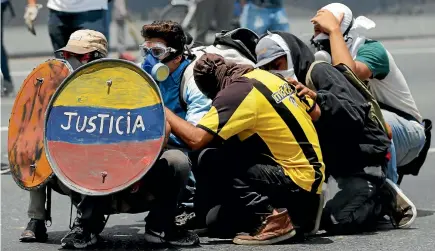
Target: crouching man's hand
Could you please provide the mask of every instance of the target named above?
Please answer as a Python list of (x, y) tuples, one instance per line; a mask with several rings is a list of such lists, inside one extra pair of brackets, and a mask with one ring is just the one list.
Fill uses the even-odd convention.
[(291, 78), (286, 78), (287, 81), (294, 86), (297, 92), (296, 96), (305, 104), (308, 106), (307, 111), (307, 113), (311, 116), (312, 120), (312, 121), (316, 121), (320, 118), (321, 112), (320, 107), (316, 104), (317, 94), (317, 93), (313, 91), (301, 83)]
[(292, 78), (286, 78), (286, 80), (294, 86), (295, 86), (297, 92), (297, 96), (301, 98), (301, 97), (308, 96), (315, 101), (317, 97), (317, 93), (313, 91), (301, 83), (296, 80)]

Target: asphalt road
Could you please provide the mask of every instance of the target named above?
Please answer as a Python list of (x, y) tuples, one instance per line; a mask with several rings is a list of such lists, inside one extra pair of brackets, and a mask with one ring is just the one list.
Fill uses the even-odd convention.
[[(351, 236), (319, 236), (311, 239), (302, 244), (288, 244), (264, 247), (249, 247), (235, 246), (228, 240), (213, 240), (202, 237), (200, 250), (320, 250), (324, 251), (357, 250), (434, 250), (435, 244), (435, 195), (433, 191), (435, 187), (435, 143), (432, 143), (432, 148), (419, 176), (415, 177), (406, 176), (402, 184), (402, 189), (411, 198), (418, 208), (418, 217), (411, 229), (403, 230), (391, 230), (387, 227), (376, 232)], [(24, 228), (28, 221), (26, 214), (28, 199), (28, 193), (17, 186), (9, 175), (1, 175), (1, 245), (1, 250), (59, 250), (61, 237), (68, 231), (70, 205), (68, 198), (60, 196), (54, 193), (52, 210), (53, 218), (53, 224), (49, 229), (49, 239), (47, 244), (23, 244), (18, 241), (19, 235)], [(415, 99), (423, 116), (435, 120), (435, 100), (433, 96), (435, 92), (433, 57), (435, 57), (435, 39), (407, 40), (385, 42), (386, 47), (391, 51), (407, 79)], [(144, 231), (143, 213), (135, 215), (119, 215), (111, 216), (106, 228), (102, 234), (104, 240), (99, 250), (148, 250), (142, 238)], [(7, 127), (9, 115), (13, 104), (13, 98), (6, 98), (1, 100), (1, 159), (2, 165), (7, 163), (6, 149), (7, 145)], [(33, 58), (29, 59), (17, 59), (10, 62), (16, 87), (17, 88), (31, 69), (44, 60), (44, 58)]]

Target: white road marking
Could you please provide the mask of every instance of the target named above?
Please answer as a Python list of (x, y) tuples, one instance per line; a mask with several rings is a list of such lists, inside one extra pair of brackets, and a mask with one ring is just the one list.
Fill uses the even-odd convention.
[(435, 153), (435, 148), (430, 148), (428, 152), (429, 153)]

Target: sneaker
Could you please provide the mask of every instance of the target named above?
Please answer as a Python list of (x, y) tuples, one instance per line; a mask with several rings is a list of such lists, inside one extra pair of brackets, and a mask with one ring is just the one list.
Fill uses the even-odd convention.
[(316, 217), (314, 228), (314, 229), (306, 235), (311, 236), (312, 236), (316, 235), (320, 228), (320, 225), (322, 217), (323, 210), (325, 203), (325, 199), (327, 196), (327, 188), (325, 183), (322, 192), (319, 197), (319, 204), (317, 212)]
[(61, 240), (61, 244), (62, 248), (72, 249), (76, 248), (77, 249), (83, 249), (95, 244), (99, 241), (97, 235), (90, 232), (83, 228), (81, 224), (80, 225), (76, 219), (72, 228)]
[[(15, 96), (15, 92), (13, 84), (9, 81), (5, 80), (2, 80), (4, 81), (4, 86), (2, 83), (1, 92), (1, 97), (13, 97)], [(8, 87), (5, 87), (6, 86)]]
[(184, 212), (175, 217), (175, 224), (178, 226), (185, 226), (195, 218), (195, 213), (193, 212)]
[(157, 244), (163, 244), (167, 243), (176, 246), (193, 246), (199, 244), (199, 239), (198, 235), (194, 233), (184, 229), (175, 227), (171, 232), (156, 231), (152, 229), (146, 227), (145, 235), (145, 239), (148, 243)]
[(177, 226), (186, 230), (190, 230), (200, 236), (204, 236), (208, 233), (208, 229), (205, 223), (206, 222), (201, 222), (194, 212), (189, 213), (187, 212), (183, 212), (183, 213), (177, 216), (176, 217), (175, 222)]
[(382, 188), (382, 194), (386, 196), (387, 201), (385, 201), (386, 211), (388, 216), (389, 216), (394, 227), (401, 228), (408, 228), (413, 223), (417, 216), (417, 210), (415, 205), (411, 201), (394, 182), (386, 178), (386, 182)]
[(22, 242), (46, 242), (47, 238), (48, 238), (47, 231), (44, 220), (31, 219), (27, 225), (27, 228), (24, 230), (19, 239)]
[(233, 239), (233, 243), (243, 245), (268, 245), (273, 244), (284, 241), (293, 237), (297, 233), (293, 226), (289, 215), (286, 209), (275, 209), (279, 212), (277, 214), (273, 214), (266, 217), (265, 221), (263, 221), (258, 231), (252, 234), (242, 234), (237, 236)]

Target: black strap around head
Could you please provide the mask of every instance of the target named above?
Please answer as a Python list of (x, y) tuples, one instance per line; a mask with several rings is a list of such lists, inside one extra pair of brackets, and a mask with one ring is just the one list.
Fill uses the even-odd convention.
[(350, 31), (350, 29), (351, 29), (353, 25), (354, 20), (353, 17), (349, 25), (343, 34), (343, 37), (347, 36)]
[(78, 68), (83, 65), (82, 62), (80, 62), (77, 58), (73, 57), (71, 57), (65, 60), (70, 64), (70, 65), (74, 71)]

